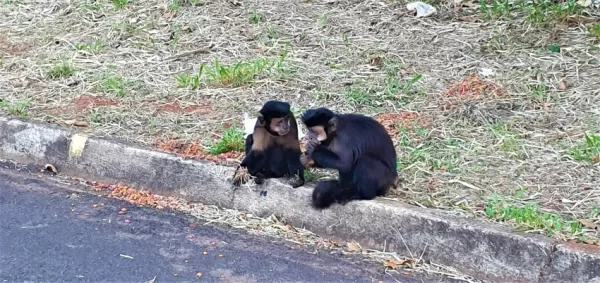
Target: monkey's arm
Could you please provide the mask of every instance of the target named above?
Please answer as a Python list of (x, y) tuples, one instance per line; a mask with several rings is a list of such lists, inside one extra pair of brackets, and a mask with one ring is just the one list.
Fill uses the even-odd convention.
[(343, 153), (339, 155), (327, 149), (326, 147), (318, 146), (312, 151), (311, 157), (315, 163), (314, 167), (327, 168), (331, 169), (335, 169), (341, 172), (349, 172), (352, 168), (352, 158), (351, 154)]
[(250, 174), (250, 175), (255, 176), (262, 170), (265, 165), (267, 159), (265, 153), (266, 152), (262, 152), (250, 151), (250, 154), (247, 155), (242, 163), (242, 166), (245, 166)]

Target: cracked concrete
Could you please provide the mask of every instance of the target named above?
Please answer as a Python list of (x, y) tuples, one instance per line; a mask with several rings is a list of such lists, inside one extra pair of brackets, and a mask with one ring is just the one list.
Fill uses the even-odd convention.
[[(389, 200), (383, 200), (355, 202), (322, 211), (314, 211), (309, 204), (312, 188), (302, 187), (294, 189), (279, 180), (268, 180), (255, 192), (256, 187), (242, 187), (234, 192), (230, 180), (235, 168), (220, 166), (206, 162), (186, 160), (170, 154), (135, 147), (121, 142), (95, 138), (73, 138), (72, 134), (63, 129), (16, 120), (0, 118), (0, 158), (9, 159), (28, 164), (54, 164), (61, 173), (107, 183), (122, 183), (165, 195), (178, 195), (190, 200), (253, 213), (260, 216), (276, 215), (282, 220), (299, 227), (305, 227), (323, 236), (341, 240), (356, 240), (364, 247), (397, 252), (401, 254), (423, 254), (424, 259), (432, 259), (438, 263), (451, 266), (474, 277), (495, 282), (597, 282), (600, 277), (600, 251), (586, 246), (560, 243), (546, 237), (522, 233), (513, 233), (501, 225), (451, 216), (437, 210), (424, 209)], [(268, 196), (260, 196), (259, 190), (268, 190)]]

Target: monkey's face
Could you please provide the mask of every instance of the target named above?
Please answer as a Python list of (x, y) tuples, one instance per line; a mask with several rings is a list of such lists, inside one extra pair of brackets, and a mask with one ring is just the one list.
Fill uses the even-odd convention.
[(283, 136), (287, 134), (290, 130), (291, 128), (289, 116), (286, 116), (282, 118), (272, 118), (269, 126), (271, 131), (278, 133), (278, 135)]
[(327, 139), (327, 134), (323, 126), (317, 126), (313, 127), (308, 128), (308, 142), (313, 145), (318, 145), (320, 144)]

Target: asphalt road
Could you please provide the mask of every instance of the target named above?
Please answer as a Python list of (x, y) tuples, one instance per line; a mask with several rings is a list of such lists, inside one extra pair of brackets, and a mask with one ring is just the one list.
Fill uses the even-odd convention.
[[(138, 208), (128, 203), (82, 192), (72, 191), (51, 181), (45, 181), (34, 175), (18, 173), (14, 170), (0, 169), (0, 281), (8, 282), (146, 282), (155, 278), (155, 282), (376, 282), (439, 282), (413, 277), (396, 276), (397, 281), (382, 273), (381, 267), (321, 251), (316, 255), (289, 243), (250, 235), (242, 231), (204, 224), (188, 215), (145, 208)], [(127, 208), (129, 212), (125, 216), (117, 213), (122, 208)], [(196, 227), (190, 227), (190, 223), (199, 223)], [(103, 202), (104, 206), (92, 207)]]

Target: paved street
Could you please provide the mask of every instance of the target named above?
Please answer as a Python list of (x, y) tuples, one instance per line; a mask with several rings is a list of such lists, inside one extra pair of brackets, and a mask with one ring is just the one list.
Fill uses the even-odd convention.
[[(292, 244), (249, 235), (240, 230), (232, 230), (200, 223), (190, 216), (136, 207), (127, 203), (89, 194), (66, 190), (51, 183), (39, 180), (35, 175), (17, 173), (13, 170), (0, 169), (0, 281), (7, 282), (145, 282), (155, 278), (155, 282), (376, 282), (397, 282), (388, 275), (382, 274), (380, 266), (361, 263), (322, 251), (317, 256), (297, 248), (291, 250)], [(411, 277), (395, 277), (401, 282), (434, 282)], [(129, 212), (125, 216), (117, 213), (122, 208), (127, 208)], [(190, 227), (190, 223), (199, 223), (195, 228)], [(101, 202), (104, 206), (93, 207)]]

